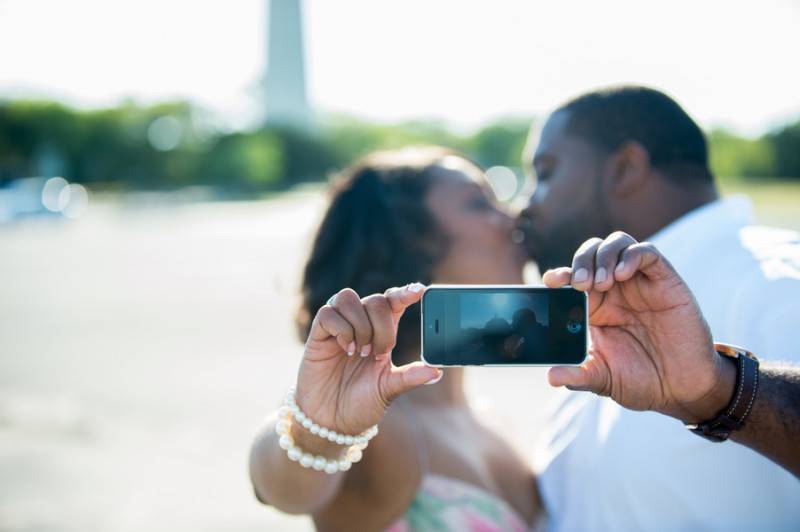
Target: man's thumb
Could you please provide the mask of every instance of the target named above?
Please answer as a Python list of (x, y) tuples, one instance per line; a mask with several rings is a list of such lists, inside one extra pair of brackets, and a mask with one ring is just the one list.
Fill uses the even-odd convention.
[(550, 384), (555, 387), (564, 386), (572, 390), (583, 391), (589, 391), (601, 395), (607, 395), (604, 391), (606, 380), (602, 376), (598, 370), (596, 360), (590, 359), (580, 366), (562, 366), (552, 367), (548, 370), (547, 377)]

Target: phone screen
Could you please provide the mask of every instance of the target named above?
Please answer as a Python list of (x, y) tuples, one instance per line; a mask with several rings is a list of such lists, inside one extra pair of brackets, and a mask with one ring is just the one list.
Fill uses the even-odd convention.
[(434, 286), (427, 289), (422, 302), (422, 320), (423, 358), (428, 364), (446, 366), (477, 365), (565, 365), (580, 364), (586, 358), (587, 338), (587, 302), (585, 293), (570, 288), (554, 289), (526, 286)]

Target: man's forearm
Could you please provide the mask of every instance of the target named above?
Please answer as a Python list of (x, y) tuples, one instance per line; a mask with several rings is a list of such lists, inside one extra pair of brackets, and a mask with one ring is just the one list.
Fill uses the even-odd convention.
[(743, 429), (732, 433), (730, 439), (749, 447), (769, 458), (790, 471), (800, 478), (800, 368), (786, 365), (762, 363), (760, 369), (757, 397), (750, 415)]

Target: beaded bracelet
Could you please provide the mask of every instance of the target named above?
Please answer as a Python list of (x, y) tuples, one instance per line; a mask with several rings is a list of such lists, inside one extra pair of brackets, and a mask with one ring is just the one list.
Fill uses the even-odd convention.
[[(376, 425), (356, 436), (338, 434), (334, 431), (320, 426), (312, 421), (301, 411), (294, 398), (294, 390), (290, 389), (287, 394), (285, 402), (279, 411), (279, 419), (274, 430), (279, 436), (279, 446), (286, 451), (289, 459), (298, 463), (305, 468), (311, 468), (331, 474), (349, 470), (353, 464), (361, 460), (363, 450), (367, 447), (370, 440), (379, 432)], [(315, 456), (304, 451), (294, 444), (294, 440), (290, 434), (292, 417), (312, 433), (340, 445), (348, 445), (348, 449), (337, 459), (328, 459), (320, 455)]]
[[(287, 393), (283, 408), (289, 408), (295, 420), (311, 433), (338, 445), (362, 445), (364, 448), (368, 442), (378, 433), (378, 426), (374, 425), (358, 435), (346, 435), (340, 434), (333, 430), (319, 425), (311, 420), (300, 408), (295, 399), (295, 389), (291, 387)], [(286, 417), (286, 412), (284, 411), (281, 417)]]

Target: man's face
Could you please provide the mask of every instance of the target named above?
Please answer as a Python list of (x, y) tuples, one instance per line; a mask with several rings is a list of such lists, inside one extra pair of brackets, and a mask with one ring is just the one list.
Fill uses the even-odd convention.
[(540, 271), (559, 266), (570, 265), (575, 251), (582, 242), (593, 236), (605, 236), (611, 232), (602, 191), (602, 171), (605, 156), (588, 142), (565, 131), (568, 116), (566, 111), (559, 111), (552, 115), (543, 127), (532, 163), (537, 180), (537, 184), (528, 206), (520, 215), (520, 224), (526, 235), (525, 242), (529, 255), (538, 265)]

